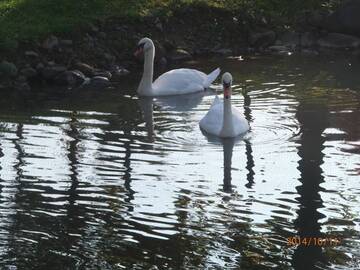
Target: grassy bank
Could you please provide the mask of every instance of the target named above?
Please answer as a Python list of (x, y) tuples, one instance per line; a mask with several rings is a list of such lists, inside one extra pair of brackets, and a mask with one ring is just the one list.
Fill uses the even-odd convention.
[(295, 0), (291, 1), (285, 0), (210, 0), (206, 1), (202, 0), (79, 0), (75, 1), (71, 0), (2, 0), (0, 3), (0, 41), (35, 39), (46, 35), (50, 33), (57, 33), (66, 32), (76, 28), (83, 27), (96, 20), (103, 20), (110, 17), (117, 17), (136, 18), (148, 15), (165, 16), (171, 16), (173, 11), (179, 8), (189, 5), (202, 5), (211, 6), (232, 11), (235, 15), (241, 13), (245, 19), (273, 24), (280, 26), (293, 23), (303, 12), (320, 9), (331, 9), (340, 0)]

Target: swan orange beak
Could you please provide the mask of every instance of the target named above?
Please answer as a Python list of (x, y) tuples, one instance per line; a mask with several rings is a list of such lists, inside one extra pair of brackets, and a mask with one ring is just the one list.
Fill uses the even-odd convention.
[(223, 83), (224, 91), (224, 97), (225, 99), (229, 99), (231, 95), (231, 91), (230, 84), (226, 83)]

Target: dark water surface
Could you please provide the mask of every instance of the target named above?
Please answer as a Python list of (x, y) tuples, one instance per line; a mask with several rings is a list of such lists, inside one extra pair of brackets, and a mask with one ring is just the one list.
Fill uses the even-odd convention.
[[(219, 65), (225, 71), (231, 71), (234, 77), (233, 103), (243, 110), (251, 125), (251, 132), (235, 141), (230, 140), (220, 141), (205, 137), (198, 128), (198, 123), (213, 101), (213, 92), (179, 97), (140, 100), (133, 94), (139, 77), (129, 77), (129, 83), (113, 90), (62, 95), (37, 93), (22, 100), (2, 93), (0, 114), (0, 269), (360, 269), (360, 67), (345, 57), (331, 58), (289, 56), (285, 57), (255, 57), (244, 59), (210, 60), (192, 63), (197, 68), (209, 71)], [(294, 245), (287, 244), (290, 237), (331, 238), (340, 242)]]

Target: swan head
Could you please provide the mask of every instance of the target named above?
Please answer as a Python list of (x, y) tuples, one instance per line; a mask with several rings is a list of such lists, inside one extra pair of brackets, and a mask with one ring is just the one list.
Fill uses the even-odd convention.
[(153, 41), (149, 38), (145, 37), (146, 38), (143, 38), (138, 42), (135, 53), (133, 54), (137, 57), (138, 56), (146, 53), (152, 49), (154, 49), (154, 45)]
[(222, 77), (222, 81), (224, 93), (224, 97), (225, 99), (229, 99), (231, 96), (231, 90), (232, 80), (232, 76), (229, 72), (225, 72)]

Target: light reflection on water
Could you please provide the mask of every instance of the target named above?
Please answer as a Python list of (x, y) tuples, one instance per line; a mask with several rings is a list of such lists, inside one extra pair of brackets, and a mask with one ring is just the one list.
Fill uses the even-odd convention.
[[(81, 93), (54, 99), (31, 97), (32, 103), (25, 106), (13, 106), (20, 101), (4, 103), (1, 109), (0, 144), (0, 266), (5, 269), (16, 265), (20, 270), (31, 265), (33, 269), (147, 269), (154, 265), (161, 269), (304, 269), (348, 269), (359, 265), (360, 234), (359, 203), (360, 186), (359, 182), (360, 94), (355, 81), (349, 83), (349, 71), (334, 70), (326, 61), (292, 58), (261, 58), (243, 61), (222, 60), (222, 68), (232, 72), (235, 80), (233, 103), (243, 110), (252, 130), (242, 138), (235, 140), (219, 140), (204, 136), (198, 126), (199, 121), (211, 105), (215, 91), (221, 92), (219, 85), (209, 92), (179, 97), (139, 98), (131, 95), (135, 85), (125, 85), (120, 89), (98, 93)], [(295, 247), (287, 245), (287, 236), (313, 237), (337, 237), (343, 240), (339, 246), (317, 247)], [(211, 62), (194, 63), (209, 70), (217, 63)]]

